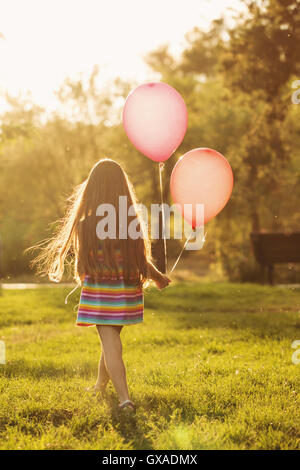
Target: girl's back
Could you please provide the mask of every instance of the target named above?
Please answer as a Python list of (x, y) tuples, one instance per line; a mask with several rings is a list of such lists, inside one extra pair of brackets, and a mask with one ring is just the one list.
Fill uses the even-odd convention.
[(143, 321), (143, 291), (137, 280), (136, 276), (133, 272), (129, 279), (124, 276), (124, 261), (120, 246), (117, 245), (114, 251), (114, 259), (117, 265), (111, 268), (105, 265), (105, 258), (102, 247), (99, 248), (98, 253), (99, 266), (101, 266), (101, 271), (98, 276), (85, 275), (79, 304), (76, 324), (79, 326), (89, 326), (101, 324), (106, 325), (129, 325), (139, 323)]

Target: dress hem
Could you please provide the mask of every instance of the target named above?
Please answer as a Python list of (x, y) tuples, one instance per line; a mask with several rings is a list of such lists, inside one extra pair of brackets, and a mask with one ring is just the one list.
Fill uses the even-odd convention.
[(102, 323), (104, 322), (98, 323), (76, 323), (76, 326), (81, 327), (101, 326), (126, 326), (135, 325), (141, 323), (143, 323), (143, 321), (135, 321), (137, 322), (127, 323)]

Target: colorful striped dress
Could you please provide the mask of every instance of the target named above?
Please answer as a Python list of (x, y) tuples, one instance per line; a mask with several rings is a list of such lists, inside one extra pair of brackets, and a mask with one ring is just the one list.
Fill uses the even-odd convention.
[[(119, 267), (119, 275), (109, 272), (105, 267), (103, 270), (103, 275), (100, 282), (93, 280), (90, 276), (86, 275), (84, 279), (78, 310), (76, 325), (81, 326), (108, 325), (131, 325), (143, 322), (144, 301), (142, 288), (137, 285), (133, 282), (131, 283), (124, 279), (123, 272), (122, 258), (120, 250), (118, 248), (116, 255)], [(99, 262), (104, 264), (104, 260), (101, 248), (99, 251)]]

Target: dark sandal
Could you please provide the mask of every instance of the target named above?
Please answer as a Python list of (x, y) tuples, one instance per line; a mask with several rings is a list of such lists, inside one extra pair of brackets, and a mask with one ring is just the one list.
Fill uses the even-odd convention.
[(136, 407), (134, 403), (130, 400), (127, 400), (125, 401), (121, 404), (119, 404), (119, 408), (122, 410), (127, 409), (132, 409), (130, 410), (135, 411), (136, 409)]

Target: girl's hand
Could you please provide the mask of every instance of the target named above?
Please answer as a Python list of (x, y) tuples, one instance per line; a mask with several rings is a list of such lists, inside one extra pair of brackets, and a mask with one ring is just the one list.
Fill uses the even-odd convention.
[(160, 290), (168, 286), (171, 281), (165, 274), (162, 274), (160, 277), (154, 280), (155, 283), (157, 288)]

